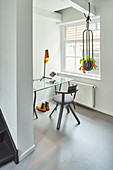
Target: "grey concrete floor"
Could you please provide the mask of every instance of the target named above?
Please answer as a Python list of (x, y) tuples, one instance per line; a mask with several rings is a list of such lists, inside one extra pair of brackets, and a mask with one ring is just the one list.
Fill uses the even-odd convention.
[(56, 130), (57, 121), (59, 109), (54, 113), (51, 119), (48, 116), (55, 105), (52, 103), (50, 103), (51, 107), (50, 111), (43, 113), (38, 112), (39, 120), (34, 120), (34, 124), (35, 142), (36, 148), (34, 152), (27, 157), (17, 165), (12, 162), (5, 165), (0, 168), (2, 170), (113, 170), (113, 117), (106, 115), (102, 113), (91, 110), (77, 105), (76, 111), (81, 123), (79, 126), (71, 113), (67, 114), (66, 108), (64, 111), (61, 127), (60, 131)]

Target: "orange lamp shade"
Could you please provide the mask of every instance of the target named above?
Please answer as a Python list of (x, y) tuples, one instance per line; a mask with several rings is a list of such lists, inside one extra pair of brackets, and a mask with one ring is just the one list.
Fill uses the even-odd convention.
[(45, 50), (45, 54), (44, 63), (47, 63), (49, 60), (49, 54), (48, 50)]

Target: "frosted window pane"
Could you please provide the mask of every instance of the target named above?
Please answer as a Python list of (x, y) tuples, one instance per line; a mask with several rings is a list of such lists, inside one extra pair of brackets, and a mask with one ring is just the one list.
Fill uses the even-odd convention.
[(66, 43), (66, 56), (75, 56), (75, 43)]
[(100, 29), (100, 23), (98, 21), (97, 25), (97, 29), (101, 30)]
[(81, 26), (77, 26), (77, 39), (79, 39), (79, 40), (83, 38), (83, 32), (86, 28), (86, 26), (84, 25), (79, 25)]
[(82, 57), (83, 53), (83, 43), (76, 43), (76, 57), (79, 57), (77, 56)]
[(83, 72), (79, 71), (80, 65), (81, 67), (80, 60), (82, 58), (76, 58), (76, 72), (81, 73)]
[(92, 31), (96, 29), (96, 23), (91, 23), (93, 24), (89, 24), (91, 25), (89, 27)]
[(100, 30), (95, 30), (97, 31), (93, 31), (93, 38), (95, 39), (100, 38)]
[(74, 72), (75, 70), (75, 58), (67, 57), (66, 58), (66, 71)]
[(75, 35), (76, 27), (74, 26), (70, 27), (67, 27), (66, 30), (66, 40), (75, 40)]
[(93, 47), (94, 51), (100, 51), (100, 42), (94, 42), (94, 43)]
[(96, 51), (95, 49), (94, 54), (95, 59), (96, 58), (99, 58), (100, 54), (100, 51)]

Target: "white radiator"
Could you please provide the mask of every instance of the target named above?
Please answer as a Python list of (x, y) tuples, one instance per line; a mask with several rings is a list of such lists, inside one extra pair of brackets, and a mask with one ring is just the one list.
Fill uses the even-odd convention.
[(73, 81), (72, 84), (78, 84), (78, 87), (79, 89), (77, 93), (75, 98), (75, 102), (76, 102), (83, 105), (88, 107), (93, 108), (95, 103), (95, 86), (93, 85), (79, 82)]

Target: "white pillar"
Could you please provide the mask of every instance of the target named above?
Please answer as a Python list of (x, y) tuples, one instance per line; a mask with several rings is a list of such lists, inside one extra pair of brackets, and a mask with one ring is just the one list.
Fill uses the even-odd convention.
[(34, 149), (34, 143), (33, 122), (33, 110), (32, 106), (33, 102), (33, 97), (32, 78), (33, 80), (32, 67), (32, 0), (0, 0), (0, 107), (3, 112), (11, 133), (20, 155), (20, 159), (24, 158), (28, 154)]

